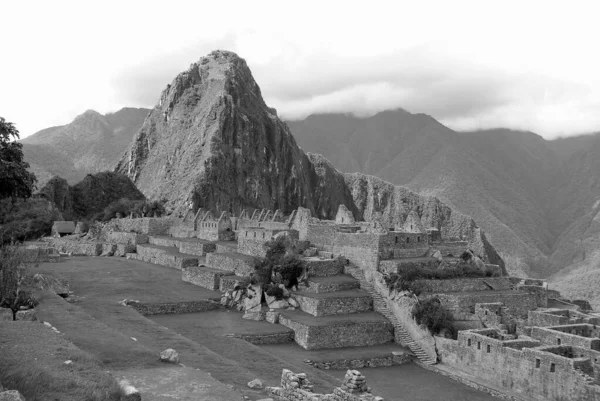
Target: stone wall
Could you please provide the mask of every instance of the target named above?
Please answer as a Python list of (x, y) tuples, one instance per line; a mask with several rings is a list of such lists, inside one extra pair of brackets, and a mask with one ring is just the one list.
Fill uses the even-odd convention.
[(501, 290), (511, 290), (513, 287), (510, 281), (507, 277), (491, 277), (487, 278), (465, 278), (436, 280), (416, 280), (423, 287), (423, 291), (431, 293), (454, 292)]
[(254, 262), (252, 257), (241, 255), (222, 253), (210, 253), (206, 255), (206, 264), (211, 267), (232, 272), (241, 277), (250, 276), (254, 269)]
[[(500, 292), (492, 291), (480, 291), (472, 293), (441, 293), (435, 294), (446, 308), (456, 315), (468, 313), (475, 314), (475, 305), (479, 303), (490, 303), (499, 302), (504, 304), (508, 313), (516, 317), (526, 318), (529, 311), (537, 309), (537, 304), (535, 295), (517, 292), (518, 291), (504, 291)], [(418, 298), (425, 299), (432, 295), (422, 295)]]
[(74, 255), (95, 256), (99, 256), (102, 252), (103, 242), (79, 242), (71, 240), (65, 239), (56, 238), (48, 241), (54, 247), (60, 252), (65, 253), (71, 253)]
[(169, 314), (192, 313), (203, 312), (213, 310), (220, 308), (218, 301), (208, 300), (203, 300), (199, 301), (187, 301), (167, 303), (152, 303), (130, 302), (127, 305), (134, 308), (139, 313), (143, 315)]
[[(598, 329), (593, 329), (593, 326), (583, 324), (581, 325), (572, 325), (549, 327), (533, 327), (531, 330), (530, 336), (548, 345), (564, 345), (600, 351), (600, 341)], [(591, 332), (587, 330), (593, 330)]]
[(148, 243), (148, 235), (144, 234), (140, 234), (133, 232), (110, 231), (106, 233), (106, 241), (112, 243), (132, 245), (143, 244)]
[(317, 400), (322, 401), (384, 401), (383, 397), (378, 397), (371, 394), (371, 390), (367, 385), (365, 377), (355, 370), (348, 370), (342, 382), (340, 387), (335, 387), (332, 394), (320, 394), (314, 393), (312, 386), (304, 373), (295, 374), (287, 369), (283, 369), (280, 385), (280, 387), (267, 387), (267, 392), (271, 394), (279, 397), (283, 400), (290, 401), (313, 401)]
[(306, 360), (303, 362), (318, 369), (326, 370), (335, 369), (354, 369), (371, 368), (396, 366), (412, 362), (413, 358), (409, 355), (392, 355), (382, 357), (361, 358), (349, 359), (339, 359), (327, 361), (319, 360), (320, 361)]
[(279, 319), (279, 323), (294, 330), (296, 343), (308, 350), (315, 349), (366, 346), (382, 344), (393, 340), (393, 326), (388, 321), (360, 321), (354, 322), (350, 320), (337, 322), (334, 324), (319, 326), (310, 326), (301, 322), (295, 321), (282, 314)]
[(502, 341), (472, 332), (463, 331), (459, 333), (458, 340), (453, 340), (436, 337), (436, 344), (443, 363), (470, 375), (478, 377), (504, 389), (516, 392), (527, 398), (540, 401), (595, 400), (600, 399), (600, 386), (591, 384), (590, 377), (574, 369), (587, 366), (582, 360), (571, 359), (552, 353), (549, 347), (532, 348), (539, 344), (538, 342), (508, 341)]
[(178, 224), (178, 219), (169, 217), (157, 218), (150, 218), (146, 217), (144, 218), (131, 218), (115, 219), (111, 220), (111, 224), (118, 229), (115, 231), (129, 232), (133, 232), (141, 234), (154, 235), (166, 235), (169, 228), (174, 225)]
[(535, 326), (543, 327), (554, 326), (558, 326), (570, 324), (585, 323), (596, 325), (600, 324), (600, 317), (588, 315), (577, 311), (564, 309), (548, 309), (540, 311), (530, 311), (528, 314), (528, 326)]

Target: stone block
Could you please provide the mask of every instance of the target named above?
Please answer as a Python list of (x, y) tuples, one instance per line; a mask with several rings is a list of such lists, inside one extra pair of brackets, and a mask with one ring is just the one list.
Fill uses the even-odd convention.
[(373, 309), (373, 302), (371, 296), (363, 290), (351, 290), (349, 291), (334, 292), (317, 294), (315, 293), (306, 293), (298, 292), (294, 293), (294, 297), (298, 302), (301, 310), (314, 316), (342, 315), (370, 311)]
[(30, 309), (28, 310), (18, 311), (16, 315), (16, 320), (21, 321), (37, 321), (37, 317), (35, 309)]
[(236, 276), (249, 277), (254, 270), (254, 258), (249, 256), (238, 253), (231, 253), (210, 253), (206, 255), (206, 264), (211, 267), (232, 272), (234, 272)]

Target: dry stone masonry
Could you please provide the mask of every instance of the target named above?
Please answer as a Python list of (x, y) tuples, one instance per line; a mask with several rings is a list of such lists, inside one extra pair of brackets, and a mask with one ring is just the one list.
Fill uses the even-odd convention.
[(272, 394), (281, 397), (285, 400), (304, 401), (385, 401), (382, 397), (375, 396), (371, 394), (371, 390), (367, 385), (365, 377), (356, 370), (348, 370), (340, 386), (335, 388), (331, 394), (318, 394), (313, 392), (313, 387), (307, 378), (306, 374), (302, 373), (295, 374), (289, 370), (283, 368), (280, 387), (267, 387), (267, 391)]

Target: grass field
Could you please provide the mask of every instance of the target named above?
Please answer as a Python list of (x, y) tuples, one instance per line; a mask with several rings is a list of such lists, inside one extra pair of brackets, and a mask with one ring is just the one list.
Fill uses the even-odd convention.
[[(121, 394), (117, 381), (108, 373), (94, 356), (81, 350), (46, 326), (38, 322), (17, 322), (0, 324), (0, 380), (6, 388), (19, 390), (28, 401), (99, 401), (120, 400)], [(64, 363), (70, 360), (70, 364)]]

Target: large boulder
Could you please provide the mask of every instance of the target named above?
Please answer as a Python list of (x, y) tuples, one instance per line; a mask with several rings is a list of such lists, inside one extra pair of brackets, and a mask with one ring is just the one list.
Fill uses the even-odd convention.
[(160, 354), (160, 360), (164, 362), (172, 363), (176, 364), (180, 361), (178, 353), (173, 349), (170, 348), (165, 350)]

